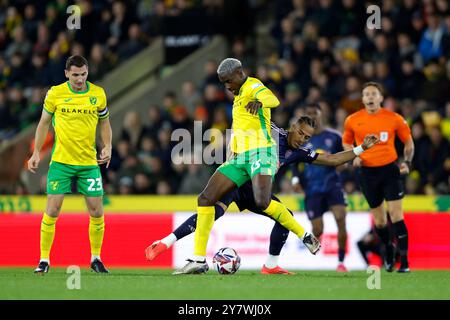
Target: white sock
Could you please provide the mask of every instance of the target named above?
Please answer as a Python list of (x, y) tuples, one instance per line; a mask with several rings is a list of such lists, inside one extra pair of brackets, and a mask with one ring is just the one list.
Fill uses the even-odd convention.
[(91, 262), (92, 262), (96, 259), (100, 260), (101, 262), (101, 260), (100, 256), (95, 255), (91, 255)]
[(206, 261), (206, 257), (205, 256), (194, 255), (192, 256), (192, 260), (195, 260), (193, 261), (199, 262)]
[(47, 262), (49, 265), (50, 263), (49, 259), (40, 259), (40, 262)]
[(267, 268), (272, 269), (278, 266), (278, 262), (279, 256), (269, 255), (271, 254), (269, 254), (266, 260), (265, 265)]
[(177, 240), (176, 236), (172, 233), (170, 233), (170, 234), (161, 240), (161, 242), (167, 246), (167, 248), (170, 248)]

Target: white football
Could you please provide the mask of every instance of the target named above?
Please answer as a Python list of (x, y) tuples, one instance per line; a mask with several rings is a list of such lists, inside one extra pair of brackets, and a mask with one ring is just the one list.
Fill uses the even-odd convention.
[(214, 255), (213, 260), (213, 265), (215, 270), (220, 274), (234, 274), (238, 270), (240, 266), (241, 258), (233, 248), (226, 247), (218, 250), (218, 252)]

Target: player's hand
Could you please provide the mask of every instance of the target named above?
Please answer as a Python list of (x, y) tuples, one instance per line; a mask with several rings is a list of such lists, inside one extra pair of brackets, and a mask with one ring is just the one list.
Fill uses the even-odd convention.
[(379, 142), (379, 138), (376, 135), (372, 134), (368, 134), (370, 135), (366, 135), (362, 144), (363, 145), (361, 145), (364, 150), (366, 150), (372, 147)]
[(362, 160), (358, 157), (356, 157), (353, 161), (353, 166), (356, 167), (361, 167), (362, 165)]
[(247, 111), (253, 115), (255, 115), (257, 114), (259, 109), (262, 108), (262, 103), (258, 101), (250, 101), (245, 107)]
[(33, 153), (33, 154), (29, 160), (28, 161), (28, 170), (32, 172), (32, 173), (36, 173), (36, 169), (37, 169), (40, 161), (40, 157), (39, 154), (35, 153)]
[(291, 179), (292, 188), (294, 192), (299, 193), (303, 193), (303, 191), (300, 182), (299, 177), (295, 176)]
[(410, 173), (410, 169), (409, 165), (405, 162), (402, 162), (400, 165), (400, 174), (402, 175), (406, 175)]
[(108, 169), (111, 158), (111, 154), (112, 150), (111, 147), (105, 146), (102, 150), (100, 155), (100, 159), (97, 160), (98, 164), (105, 164), (106, 162), (106, 169), (107, 167)]

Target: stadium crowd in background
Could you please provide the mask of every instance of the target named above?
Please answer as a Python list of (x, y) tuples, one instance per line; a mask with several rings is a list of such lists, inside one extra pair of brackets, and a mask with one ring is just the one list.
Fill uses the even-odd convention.
[[(334, 1), (330, 0), (317, 1), (315, 6), (308, 5), (308, 1), (278, 1), (277, 20), (273, 28), (273, 37), (278, 40), (278, 51), (269, 56), (264, 64), (256, 66), (246, 50), (246, 42), (239, 38), (231, 45), (231, 55), (252, 66), (247, 72), (259, 78), (275, 92), (283, 104), (272, 112), (272, 119), (277, 125), (286, 128), (307, 102), (318, 102), (323, 110), (325, 123), (342, 132), (345, 117), (363, 107), (361, 100), (362, 83), (372, 80), (380, 82), (385, 90), (384, 107), (401, 114), (412, 128), (416, 149), (411, 174), (405, 178), (406, 194), (445, 194), (449, 192), (450, 150), (450, 27), (450, 8), (447, 1), (383, 1), (381, 26), (382, 32), (365, 28), (365, 3), (353, 0)], [(181, 97), (170, 91), (159, 104), (150, 106), (147, 121), (142, 121), (131, 113), (124, 122), (122, 139), (116, 144), (115, 169), (111, 170), (111, 192), (182, 193), (198, 193), (215, 168), (202, 165), (164, 166), (170, 153), (170, 132), (178, 127), (191, 128), (193, 119), (206, 122), (205, 128), (217, 128), (223, 131), (230, 126), (232, 98), (219, 83), (216, 75), (217, 61), (206, 61), (204, 69), (205, 75), (203, 83), (184, 82)], [(340, 173), (347, 193), (359, 192), (359, 184), (352, 166)], [(292, 192), (288, 172), (284, 177), (277, 179), (277, 192)], [(401, 147), (397, 142), (398, 155), (402, 156)], [(186, 190), (183, 185), (193, 186)]]
[[(377, 2), (381, 8), (381, 30), (366, 28), (366, 7), (371, 1), (343, 0), (279, 0), (271, 34), (277, 43), (276, 51), (257, 65), (251, 40), (242, 36), (231, 42), (229, 55), (238, 58), (248, 67), (247, 74), (257, 77), (277, 95), (282, 103), (272, 113), (272, 119), (278, 126), (287, 128), (306, 103), (317, 102), (323, 110), (324, 124), (342, 132), (345, 117), (363, 107), (361, 100), (362, 84), (367, 81), (377, 81), (383, 85), (385, 92), (384, 108), (400, 113), (405, 118), (411, 128), (416, 148), (411, 174), (405, 178), (405, 190), (407, 194), (449, 194), (450, 148), (450, 7), (448, 0), (386, 0)], [(62, 0), (46, 7), (30, 4), (19, 9), (6, 5), (0, 11), (0, 139), (7, 139), (17, 132), (16, 128), (22, 128), (39, 117), (46, 85), (65, 81), (59, 78), (62, 58), (79, 50), (90, 59), (90, 81), (96, 81), (108, 70), (119, 63), (122, 55), (137, 51), (122, 52), (117, 47), (117, 41), (133, 41), (133, 35), (143, 47), (158, 33), (158, 16), (180, 12), (176, 4), (190, 1), (134, 1), (134, 10), (127, 10), (116, 0), (112, 6), (98, 7), (92, 6), (92, 11), (99, 15), (103, 32), (90, 33), (75, 39), (56, 21), (66, 1)], [(231, 124), (232, 96), (224, 90), (217, 77), (217, 61), (206, 61), (204, 65), (204, 79), (201, 83), (185, 82), (182, 87), (182, 94), (168, 91), (162, 101), (152, 101), (148, 108), (147, 118), (143, 119), (132, 110), (124, 119), (120, 138), (114, 142), (113, 156), (109, 170), (104, 173), (106, 194), (154, 194), (199, 193), (216, 167), (202, 164), (176, 165), (171, 162), (171, 151), (175, 143), (171, 139), (171, 133), (178, 128), (193, 129), (193, 120), (203, 121), (203, 129), (216, 128), (224, 132)], [(349, 166), (340, 173), (347, 194), (359, 192), (359, 184), (353, 167)], [(275, 191), (287, 193), (293, 192), (288, 171), (284, 176), (277, 177)], [(221, 1), (203, 1), (204, 10), (214, 12), (219, 11)], [(131, 42), (129, 48), (141, 47)]]
[[(46, 0), (37, 2), (29, 0), (14, 1), (6, 0), (0, 2), (0, 142), (10, 139), (22, 130), (39, 119), (42, 109), (42, 103), (49, 86), (66, 81), (63, 73), (64, 63), (69, 56), (77, 54), (85, 56), (89, 61), (89, 81), (96, 82), (109, 71), (150, 44), (154, 39), (162, 34), (164, 26), (164, 18), (185, 15), (218, 16), (224, 8), (231, 12), (238, 1), (228, 1), (225, 7), (224, 1), (208, 1), (202, 2), (190, 0), (138, 0), (130, 1), (108, 0), (93, 1), (83, 0)], [(72, 4), (78, 5), (81, 12), (81, 29), (69, 30), (66, 24), (69, 15), (66, 10)], [(216, 19), (218, 32), (221, 28), (220, 23), (221, 19)], [(228, 32), (239, 34), (234, 28)]]

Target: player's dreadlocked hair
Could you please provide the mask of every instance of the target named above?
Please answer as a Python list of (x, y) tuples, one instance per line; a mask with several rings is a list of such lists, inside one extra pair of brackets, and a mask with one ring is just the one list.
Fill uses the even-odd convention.
[(297, 124), (300, 125), (303, 123), (305, 123), (313, 128), (317, 127), (315, 122), (311, 117), (307, 116), (302, 116), (297, 120)]
[(218, 75), (220, 76), (231, 73), (232, 72), (239, 68), (242, 68), (242, 64), (241, 63), (238, 59), (232, 58), (227, 58), (223, 60), (218, 67), (217, 72)]

